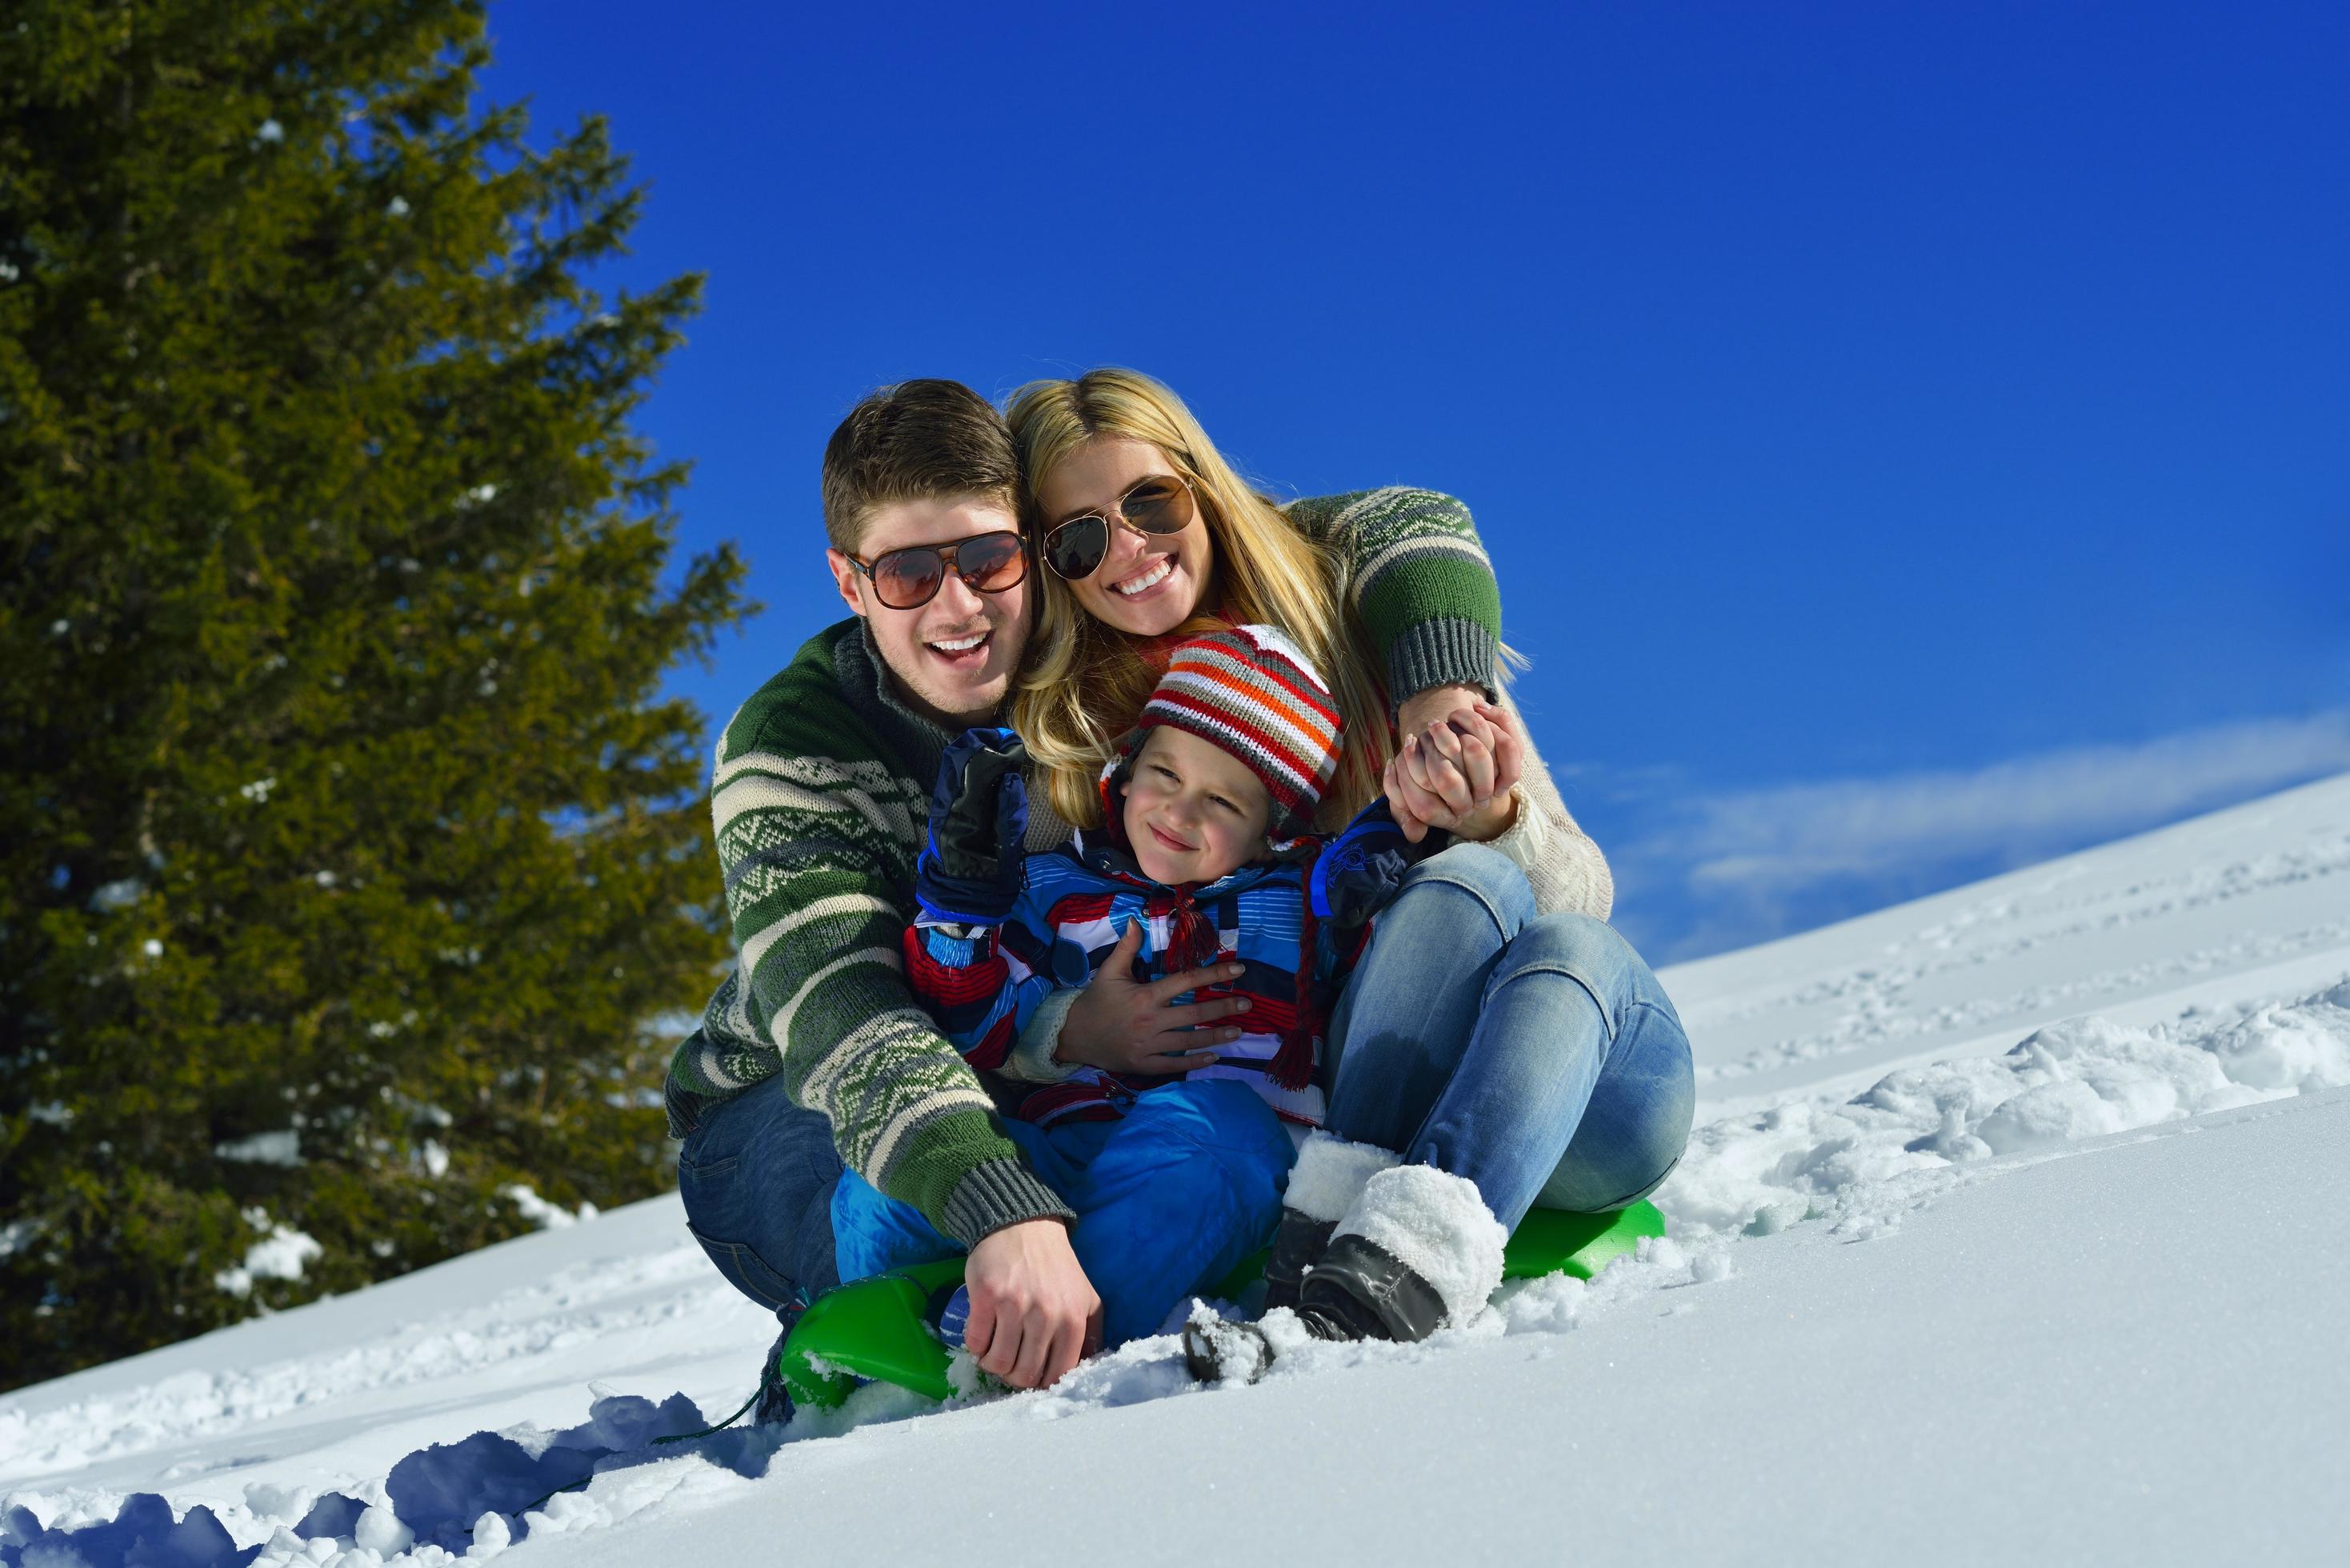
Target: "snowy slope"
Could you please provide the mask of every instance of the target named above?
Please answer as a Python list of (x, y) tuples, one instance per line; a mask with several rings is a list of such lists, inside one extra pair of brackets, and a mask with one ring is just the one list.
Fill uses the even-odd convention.
[[(1662, 1193), (1673, 1240), (1593, 1282), (1526, 1286), (1475, 1327), (1419, 1347), (1317, 1347), (1251, 1390), (1191, 1390), (1165, 1340), (1128, 1347), (1051, 1392), (936, 1412), (879, 1388), (787, 1431), (649, 1446), (735, 1407), (772, 1329), (703, 1262), (670, 1198), (0, 1398), (0, 1563), (153, 1562), (646, 1562), (692, 1550), (740, 1559), (948, 1546), (959, 1560), (1263, 1561), (1305, 1553), (1418, 1562), (1530, 1552), (1624, 1563), (1730, 1557), (1867, 1559), (2326, 1557), (2350, 1530), (2350, 1219), (2338, 1199), (2350, 1162), (2350, 777), (2343, 777), (1834, 927), (1667, 971), (1699, 1051), (1703, 1101), (1690, 1157)], [(595, 1468), (585, 1489), (525, 1506)]]

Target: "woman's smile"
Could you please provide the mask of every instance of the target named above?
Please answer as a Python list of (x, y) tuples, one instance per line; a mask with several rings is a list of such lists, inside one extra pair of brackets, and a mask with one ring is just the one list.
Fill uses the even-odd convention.
[(1151, 597), (1170, 582), (1178, 567), (1174, 556), (1163, 555), (1148, 558), (1143, 569), (1123, 581), (1111, 583), (1111, 590), (1130, 602)]

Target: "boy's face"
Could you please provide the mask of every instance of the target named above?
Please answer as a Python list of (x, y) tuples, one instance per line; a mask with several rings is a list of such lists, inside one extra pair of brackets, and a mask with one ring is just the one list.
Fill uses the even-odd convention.
[(1263, 782), (1236, 757), (1191, 732), (1162, 725), (1151, 728), (1133, 764), (1123, 809), (1122, 823), (1140, 869), (1149, 877), (1164, 884), (1205, 883), (1222, 877), (1264, 855), (1272, 804)]
[[(947, 572), (934, 598), (913, 609), (895, 609), (880, 603), (871, 582), (837, 550), (827, 552), (841, 596), (854, 612), (867, 618), (873, 639), (911, 707), (952, 730), (987, 722), (996, 713), (1020, 665), (1030, 628), (1027, 580), (996, 593), (974, 593), (954, 572)], [(869, 564), (891, 551), (920, 545), (948, 545), (980, 535), (1019, 528), (1018, 517), (1004, 504), (988, 496), (965, 496), (901, 502), (876, 509), (859, 541), (859, 558)]]

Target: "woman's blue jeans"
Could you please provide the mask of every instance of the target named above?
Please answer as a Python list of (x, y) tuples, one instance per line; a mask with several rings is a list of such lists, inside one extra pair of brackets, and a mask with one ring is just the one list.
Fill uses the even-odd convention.
[[(1213, 1285), (1265, 1240), (1279, 1220), (1281, 1188), (1295, 1155), (1292, 1141), (1267, 1104), (1247, 1085), (1229, 1079), (1180, 1082), (1142, 1092), (1121, 1119), (1062, 1123), (1049, 1128), (1014, 1120), (1003, 1125), (1035, 1175), (1059, 1194), (1077, 1215), (1071, 1240), (1076, 1260), (1102, 1301), (1105, 1347), (1157, 1333), (1167, 1316), (1188, 1295)], [(951, 1256), (962, 1251), (908, 1204), (885, 1197), (852, 1172), (843, 1177), (830, 1209), (838, 1271), (844, 1281)]]
[(1504, 855), (1479, 844), (1460, 844), (1410, 867), (1394, 901), (1376, 918), (1372, 940), (1336, 1010), (1327, 1036), (1336, 1051), (1327, 1129), (1472, 1180), (1498, 1220), (1513, 1230), (1532, 1206), (1592, 1213), (1629, 1205), (1661, 1183), (1685, 1148), (1696, 1098), (1689, 1043), (1674, 1008), (1646, 963), (1607, 922), (1576, 914), (1538, 915), (1525, 877)]

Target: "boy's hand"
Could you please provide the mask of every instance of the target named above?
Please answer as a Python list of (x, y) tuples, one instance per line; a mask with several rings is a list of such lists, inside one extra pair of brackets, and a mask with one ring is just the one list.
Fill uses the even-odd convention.
[(983, 1238), (969, 1253), (964, 1275), (971, 1305), (963, 1342), (983, 1368), (1016, 1388), (1036, 1388), (1053, 1384), (1099, 1346), (1102, 1304), (1074, 1254), (1066, 1227), (1058, 1220), (1040, 1219), (1010, 1225)]
[(1237, 1027), (1196, 1027), (1250, 1009), (1246, 997), (1215, 997), (1175, 1006), (1175, 997), (1242, 976), (1243, 966), (1227, 961), (1150, 982), (1134, 978), (1134, 959), (1141, 940), (1141, 921), (1131, 920), (1086, 989), (1066, 1015), (1055, 1051), (1056, 1059), (1128, 1075), (1158, 1075), (1185, 1073), (1214, 1064), (1213, 1047), (1240, 1038)]
[(926, 915), (936, 919), (975, 925), (998, 924), (1011, 913), (1022, 888), (1026, 824), (1025, 748), (1010, 729), (984, 728), (970, 730), (948, 746), (932, 794), (928, 836), (916, 867), (916, 897)]

